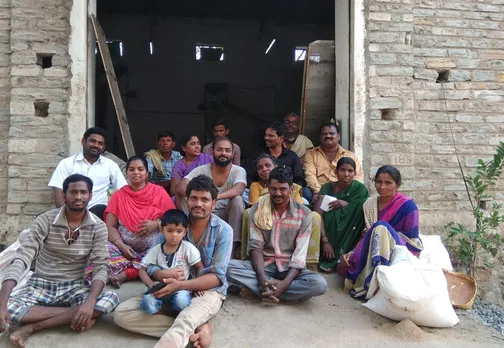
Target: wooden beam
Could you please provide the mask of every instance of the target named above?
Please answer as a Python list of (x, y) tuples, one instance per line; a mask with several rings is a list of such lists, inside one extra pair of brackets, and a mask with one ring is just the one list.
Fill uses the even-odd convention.
[(90, 15), (97, 40), (100, 53), (103, 63), (113, 102), (117, 115), (119, 126), (127, 157), (135, 156), (135, 152), (131, 135), (127, 118), (114, 69), (104, 32), (94, 14)]

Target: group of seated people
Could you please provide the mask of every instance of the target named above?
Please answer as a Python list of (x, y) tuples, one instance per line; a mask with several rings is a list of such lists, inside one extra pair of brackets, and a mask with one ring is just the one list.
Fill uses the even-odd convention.
[[(160, 134), (157, 150), (129, 158), (126, 164), (126, 181), (117, 164), (102, 155), (105, 147), (105, 132), (97, 127), (88, 129), (82, 139), (83, 152), (60, 161), (49, 184), (53, 188), (57, 208), (39, 215), (30, 228), (18, 236), (21, 245), (4, 278), (0, 292), (0, 332), (9, 332), (11, 342), (22, 348), (31, 334), (47, 328), (68, 325), (78, 332), (90, 330), (99, 316), (115, 310), (114, 318), (117, 325), (132, 332), (160, 338), (155, 347), (185, 347), (190, 340), (196, 347), (209, 347), (214, 333), (209, 320), (218, 313), (229, 291), (277, 303), (305, 301), (326, 292), (327, 282), (320, 274), (307, 269), (310, 262), (326, 272), (336, 271), (345, 278), (345, 289), (353, 298), (365, 298), (375, 268), (379, 265), (388, 265), (395, 245), (406, 245), (413, 254), (420, 254), (422, 247), (418, 229), (418, 209), (412, 199), (398, 192), (401, 182), (400, 172), (392, 166), (380, 167), (373, 178), (377, 195), (369, 197), (367, 187), (356, 179), (362, 179), (362, 171), (355, 156), (340, 146), (337, 128), (333, 123), (321, 127), (321, 146), (313, 148), (307, 138), (297, 133), (299, 117), (290, 113), (285, 119), (286, 133), (275, 123), (265, 131), (267, 150), (256, 160), (257, 180), (250, 185), (248, 198), (252, 208), (246, 210), (242, 195), (247, 185), (247, 174), (235, 156), (238, 146), (228, 139), (226, 124), (215, 124), (216, 139), (207, 149), (212, 155), (203, 153), (197, 136), (192, 133), (181, 138), (182, 159), (173, 151), (175, 136)], [(117, 293), (103, 289), (107, 282), (118, 288), (122, 283), (139, 278), (147, 286), (145, 293), (120, 303)], [(22, 276), (34, 263), (34, 273), (26, 284), (12, 293)], [(324, 205), (325, 196), (336, 198)], [(151, 183), (162, 177), (159, 185)]]

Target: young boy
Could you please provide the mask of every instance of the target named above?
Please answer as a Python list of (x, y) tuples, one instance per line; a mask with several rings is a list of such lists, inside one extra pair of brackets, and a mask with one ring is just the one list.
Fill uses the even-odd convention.
[[(165, 309), (176, 314), (191, 304), (191, 295), (190, 291), (182, 290), (161, 298), (156, 298), (151, 293), (159, 289), (152, 288), (158, 282), (154, 282), (148, 274), (147, 269), (160, 269), (167, 273), (165, 278), (182, 278), (186, 281), (190, 275), (190, 268), (194, 265), (196, 277), (203, 267), (199, 250), (189, 242), (182, 240), (186, 234), (186, 230), (188, 226), (188, 218), (184, 212), (177, 209), (167, 211), (162, 217), (161, 221), (162, 233), (165, 239), (164, 242), (153, 247), (142, 260), (139, 274), (140, 278), (149, 289), (145, 294), (141, 303), (141, 308), (147, 313), (152, 315), (155, 314), (165, 313)], [(164, 304), (166, 308), (162, 308)]]

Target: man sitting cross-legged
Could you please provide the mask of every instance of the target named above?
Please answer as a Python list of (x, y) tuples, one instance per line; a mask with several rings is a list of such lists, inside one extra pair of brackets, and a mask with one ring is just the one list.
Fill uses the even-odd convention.
[[(7, 270), (0, 293), (0, 332), (8, 330), (11, 322), (22, 326), (13, 330), (10, 336), (11, 341), (18, 347), (24, 347), (28, 337), (35, 332), (49, 328), (68, 325), (74, 330), (80, 332), (88, 330), (93, 326), (97, 317), (114, 310), (120, 301), (118, 295), (112, 291), (102, 292), (108, 277), (107, 269), (109, 258), (106, 241), (108, 236), (106, 225), (86, 208), (91, 197), (93, 184), (90, 178), (75, 173), (63, 181), (63, 196), (65, 204), (62, 208), (51, 210), (38, 216), (29, 232), (24, 235), (14, 260)], [(29, 282), (13, 296), (9, 297), (24, 271), (35, 261), (35, 270)], [(90, 286), (84, 278), (84, 272), (88, 259), (94, 267), (93, 278)]]
[(245, 261), (231, 260), (227, 274), (228, 282), (232, 285), (248, 289), (256, 295), (274, 302), (285, 301), (291, 302), (308, 300), (312, 297), (325, 294), (327, 285), (326, 280), (318, 274), (305, 269), (307, 252), (311, 235), (312, 221), (312, 212), (306, 207), (290, 198), (293, 188), (293, 177), (289, 167), (277, 167), (271, 171), (269, 178), (269, 194), (262, 197), (250, 210), (250, 238), (248, 242), (248, 249), (252, 261)]
[(211, 178), (205, 175), (199, 175), (192, 179), (188, 184), (186, 189), (187, 203), (189, 211), (189, 223), (185, 240), (196, 246), (200, 252), (204, 268), (200, 271), (198, 278), (187, 280), (181, 280), (173, 278), (165, 270), (154, 271), (151, 277), (168, 285), (152, 294), (157, 298), (162, 298), (178, 291), (184, 290), (198, 292), (198, 296), (193, 298), (190, 305), (182, 310), (175, 319), (164, 314), (150, 315), (140, 309), (142, 296), (135, 297), (121, 304), (115, 312), (115, 322), (124, 329), (142, 334), (161, 338), (154, 348), (184, 348), (190, 340), (196, 348), (209, 348), (212, 338), (212, 330), (208, 321), (217, 314), (226, 296), (228, 284), (226, 278), (226, 273), (231, 254), (233, 236), (231, 228), (227, 223), (211, 212), (215, 206), (218, 190)]

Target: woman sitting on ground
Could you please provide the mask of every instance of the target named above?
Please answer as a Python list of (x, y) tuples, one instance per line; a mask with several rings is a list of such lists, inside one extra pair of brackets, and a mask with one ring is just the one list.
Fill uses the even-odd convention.
[(392, 253), (396, 245), (405, 245), (414, 255), (419, 255), (423, 248), (422, 242), (419, 237), (419, 231), (418, 224), (419, 218), (417, 205), (412, 199), (398, 192), (400, 186), (402, 182), (399, 170), (391, 166), (387, 165), (378, 169), (374, 179), (375, 185), (378, 194), (367, 199), (363, 207), (367, 231), (364, 237), (357, 245), (353, 252), (343, 255), (338, 269), (339, 273), (345, 276), (345, 290), (350, 292), (351, 297), (365, 299), (375, 268), (379, 265), (390, 265)]
[[(324, 271), (329, 272), (333, 271), (342, 255), (352, 250), (358, 242), (364, 228), (364, 221), (363, 204), (369, 196), (368, 190), (365, 185), (353, 179), (355, 175), (356, 165), (353, 159), (347, 157), (343, 157), (337, 162), (336, 171), (337, 182), (324, 184), (320, 189), (319, 196), (315, 209), (321, 216), (324, 222), (321, 227), (321, 234), (322, 252), (320, 256), (319, 268)], [(337, 199), (329, 203), (329, 211), (325, 212), (320, 207), (325, 195), (331, 196)]]
[[(248, 203), (250, 206), (258, 202), (260, 197), (268, 193), (269, 174), (277, 165), (275, 158), (263, 152), (256, 160), (256, 167), (259, 179), (259, 181), (254, 182), (250, 185), (249, 192)], [(294, 189), (291, 197), (299, 203), (303, 204), (301, 193), (302, 187), (294, 183)]]
[[(108, 231), (108, 247), (110, 255), (109, 272), (109, 281), (118, 288), (124, 282), (138, 278), (141, 260), (152, 246), (156, 244), (160, 229), (160, 218), (168, 210), (175, 208), (171, 199), (163, 187), (148, 182), (147, 162), (144, 157), (134, 156), (127, 161), (126, 169), (129, 185), (125, 186), (113, 194), (105, 211), (105, 220)], [(92, 269), (87, 269), (87, 276), (92, 275)]]
[[(210, 155), (201, 152), (201, 145), (198, 137), (194, 134), (186, 134), (181, 139), (181, 151), (183, 158), (177, 161), (173, 167), (170, 186), (170, 192), (174, 193), (176, 185), (187, 175), (194, 169), (202, 165), (212, 163), (214, 158)], [(186, 211), (185, 200), (180, 199), (176, 199), (176, 203), (178, 208)]]

